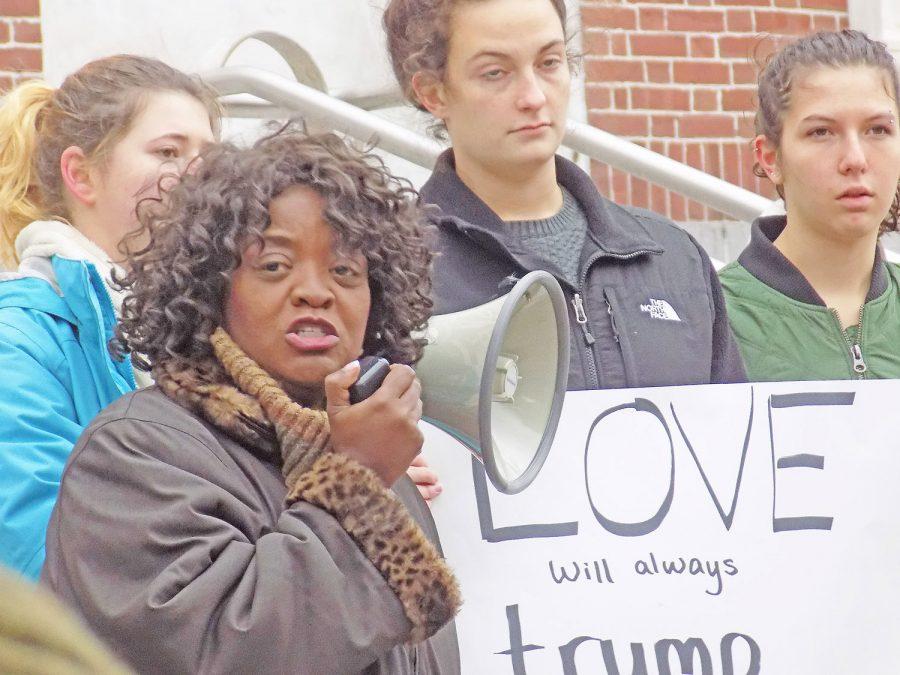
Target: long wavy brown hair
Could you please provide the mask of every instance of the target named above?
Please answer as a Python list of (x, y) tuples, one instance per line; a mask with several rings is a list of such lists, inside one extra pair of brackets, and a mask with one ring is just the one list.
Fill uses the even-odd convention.
[(129, 130), (154, 92), (173, 92), (185, 94), (198, 101), (206, 108), (213, 134), (218, 135), (221, 113), (215, 92), (196, 77), (183, 73), (155, 59), (134, 55), (122, 54), (92, 61), (66, 77), (58, 89), (38, 80), (27, 80), (5, 95), (0, 110), (0, 268), (4, 264), (13, 269), (18, 263), (14, 245), (15, 237), (31, 221), (41, 219), (65, 219), (69, 216), (59, 158), (67, 147), (78, 146), (92, 163), (102, 166), (111, 150)]
[(394, 363), (414, 363), (421, 355), (423, 341), (412, 334), (427, 321), (432, 309), (430, 271), (432, 256), (425, 242), (425, 215), (414, 189), (390, 174), (380, 159), (367, 150), (355, 148), (334, 134), (311, 135), (288, 127), (246, 149), (223, 143), (202, 154), (195, 171), (165, 193), (163, 200), (145, 200), (139, 207), (143, 248), (132, 255), (129, 272), (120, 284), (131, 292), (123, 303), (121, 320), (112, 347), (114, 354), (133, 352), (136, 366), (147, 371), (168, 362), (179, 368), (212, 357), (209, 337), (223, 321), (224, 305), (233, 271), (240, 265), (242, 252), (253, 243), (262, 244), (262, 233), (270, 224), (269, 203), (287, 189), (298, 184), (314, 189), (324, 200), (323, 216), (333, 230), (338, 248), (366, 256), (372, 301), (363, 348), (366, 353), (381, 353)]

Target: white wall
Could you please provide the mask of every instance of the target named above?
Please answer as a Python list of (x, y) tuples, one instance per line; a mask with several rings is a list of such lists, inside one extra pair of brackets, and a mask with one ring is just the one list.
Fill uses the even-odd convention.
[[(381, 8), (367, 0), (183, 0), (177, 2), (161, 2), (157, 0), (42, 0), (45, 77), (52, 83), (57, 83), (82, 64), (97, 57), (125, 52), (155, 57), (188, 72), (203, 72), (219, 67), (233, 46), (245, 36), (261, 31), (277, 32), (293, 40), (309, 52), (324, 76), (329, 90), (379, 91), (395, 85), (384, 49), (380, 22)], [(228, 65), (248, 65), (263, 68), (291, 78), (291, 70), (275, 51), (260, 42), (250, 41), (242, 44), (228, 59)], [(258, 134), (260, 125), (237, 119), (224, 125), (224, 136), (250, 138)], [(392, 160), (392, 169), (419, 184), (428, 175), (405, 162)]]
[(849, 22), (851, 27), (865, 32), (871, 36), (886, 43), (898, 61), (900, 61), (900, 0), (848, 0)]
[[(173, 3), (156, 0), (42, 0), (42, 18), (45, 76), (51, 83), (59, 83), (66, 75), (93, 58), (124, 52), (153, 56), (188, 72), (203, 72), (218, 67), (233, 45), (245, 36), (260, 31), (275, 31), (293, 40), (309, 52), (324, 75), (329, 91), (379, 92), (396, 86), (385, 50), (380, 14), (387, 0), (182, 0)], [(228, 65), (251, 65), (292, 77), (290, 69), (272, 49), (256, 41), (242, 44), (228, 60)], [(424, 131), (428, 121), (408, 108), (380, 113), (393, 120)], [(401, 160), (389, 158), (390, 168), (419, 185), (429, 173)], [(579, 80), (574, 87), (570, 115), (582, 121), (586, 117), (583, 82)], [(225, 135), (254, 135), (256, 127), (241, 121), (226, 124)], [(577, 0), (568, 0), (573, 16), (569, 26), (576, 32), (575, 48), (579, 46)]]
[[(295, 40), (313, 55), (331, 88), (343, 88), (360, 82), (377, 89), (392, 83), (392, 75), (381, 50), (380, 10), (366, 0), (182, 0), (175, 2), (152, 0), (42, 0), (42, 21), (45, 75), (53, 83), (90, 59), (119, 52), (136, 53), (156, 57), (188, 72), (198, 72), (218, 66), (230, 47), (243, 36), (262, 30), (279, 32)], [(232, 57), (229, 63), (261, 66), (286, 74), (291, 73), (266, 46), (248, 44)]]

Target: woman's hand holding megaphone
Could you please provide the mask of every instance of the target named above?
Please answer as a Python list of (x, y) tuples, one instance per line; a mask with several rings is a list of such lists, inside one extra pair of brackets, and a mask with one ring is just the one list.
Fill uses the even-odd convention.
[(403, 474), (420, 451), (425, 440), (417, 425), (422, 415), (421, 386), (411, 366), (392, 364), (382, 384), (372, 395), (358, 403), (350, 404), (350, 389), (359, 376), (359, 363), (355, 361), (338, 371), (327, 376), (324, 383), (333, 449), (350, 457), (374, 471), (388, 487)]

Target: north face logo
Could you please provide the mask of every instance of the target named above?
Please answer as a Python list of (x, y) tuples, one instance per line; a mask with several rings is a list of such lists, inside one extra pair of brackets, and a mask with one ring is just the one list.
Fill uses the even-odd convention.
[(677, 313), (674, 309), (667, 301), (650, 298), (649, 304), (641, 304), (640, 309), (642, 312), (649, 313), (651, 318), (669, 321), (675, 321), (680, 322), (681, 320)]

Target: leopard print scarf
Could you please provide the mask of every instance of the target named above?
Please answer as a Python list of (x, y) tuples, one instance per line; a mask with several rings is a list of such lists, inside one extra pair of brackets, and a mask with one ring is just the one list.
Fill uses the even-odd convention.
[(331, 451), (328, 419), (325, 411), (305, 407), (290, 399), (277, 382), (240, 348), (220, 326), (209, 337), (217, 362), (176, 369), (170, 364), (154, 369), (155, 381), (168, 396), (196, 412), (240, 441), (257, 447), (277, 445), (281, 455), (283, 476), (289, 489), (295, 484), (299, 476), (307, 471), (323, 453)]
[(460, 590), (449, 567), (401, 502), (372, 471), (341, 453), (332, 452), (326, 412), (305, 407), (291, 400), (274, 379), (240, 349), (223, 329), (219, 328), (210, 337), (215, 357), (183, 368), (164, 363), (154, 368), (154, 379), (167, 396), (206, 419), (256, 452), (281, 455), (288, 492), (284, 501), (289, 505), (300, 500), (330, 513), (382, 575), (399, 600), (411, 625), (408, 641), (412, 645), (431, 636), (457, 613), (461, 600)]

